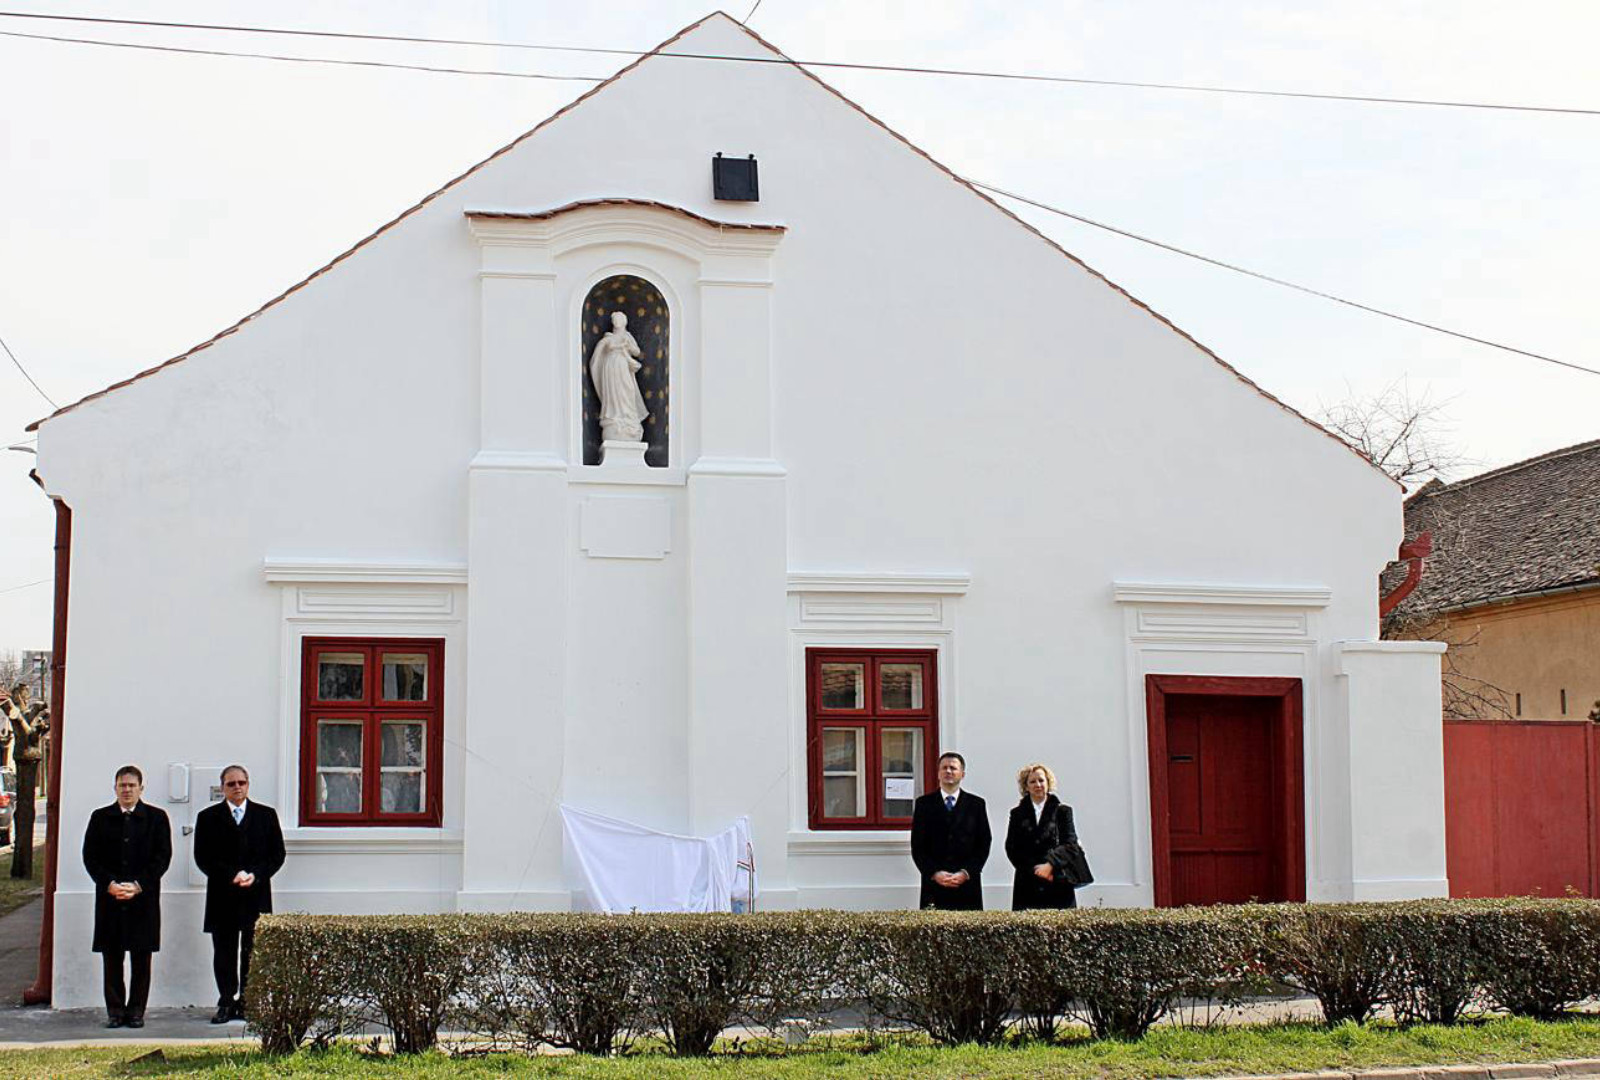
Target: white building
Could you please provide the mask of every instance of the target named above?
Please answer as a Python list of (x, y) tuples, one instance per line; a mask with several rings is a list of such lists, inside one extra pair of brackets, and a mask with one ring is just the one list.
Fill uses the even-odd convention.
[[(98, 1002), (99, 965), (88, 951), (92, 888), (75, 855), (82, 825), (125, 760), (146, 768), (148, 798), (186, 826), (229, 761), (251, 767), (254, 796), (280, 807), (291, 855), (275, 886), (279, 910), (374, 912), (568, 908), (558, 802), (677, 832), (708, 833), (750, 816), (765, 907), (913, 907), (902, 779), (926, 788), (939, 748), (961, 749), (999, 835), (1024, 762), (1053, 765), (1099, 880), (1080, 901), (1116, 905), (1240, 898), (1388, 898), (1446, 893), (1438, 661), (1429, 644), (1378, 642), (1376, 576), (1401, 540), (1401, 489), (1346, 447), (805, 72), (790, 66), (645, 58), (433, 195), (243, 321), (183, 356), (57, 413), (39, 426), (38, 471), (73, 514), (60, 880), (55, 921), (55, 1004)], [(614, 309), (641, 343), (649, 464), (598, 460), (588, 354)], [(188, 838), (177, 836), (152, 1003), (203, 1002), (214, 997)], [(681, 51), (773, 57), (775, 50), (718, 14), (674, 39)], [(758, 158), (759, 201), (714, 200), (711, 161)], [(987, 906), (1007, 907), (1011, 875), (996, 841)]]

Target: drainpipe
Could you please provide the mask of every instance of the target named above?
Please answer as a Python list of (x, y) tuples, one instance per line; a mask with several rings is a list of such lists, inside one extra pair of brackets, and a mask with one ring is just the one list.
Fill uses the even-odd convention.
[[(51, 678), (51, 749), (48, 773), (46, 849), (45, 855), (44, 904), (40, 941), (37, 980), (24, 993), (24, 1004), (49, 1004), (52, 998), (53, 976), (53, 927), (59, 856), (63, 718), (67, 649), (67, 628), (72, 512), (64, 501), (53, 497), (56, 518), (54, 596)], [(44, 488), (35, 471), (31, 477)]]

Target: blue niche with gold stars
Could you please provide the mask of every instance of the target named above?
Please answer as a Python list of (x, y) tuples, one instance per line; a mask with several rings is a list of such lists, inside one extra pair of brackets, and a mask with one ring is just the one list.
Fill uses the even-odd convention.
[(668, 466), (670, 404), (669, 397), (669, 310), (660, 290), (644, 279), (629, 275), (615, 275), (598, 282), (589, 292), (583, 305), (581, 347), (578, 359), (582, 380), (581, 420), (583, 433), (583, 464), (598, 466), (601, 462), (600, 400), (589, 370), (589, 359), (599, 341), (611, 328), (611, 313), (619, 310), (628, 317), (627, 328), (639, 345), (641, 369), (635, 375), (649, 415), (644, 421), (645, 461), (650, 467)]

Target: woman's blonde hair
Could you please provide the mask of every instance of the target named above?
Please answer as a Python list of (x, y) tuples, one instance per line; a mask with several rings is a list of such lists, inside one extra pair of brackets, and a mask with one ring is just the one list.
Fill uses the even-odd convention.
[(1020, 794), (1026, 797), (1029, 793), (1027, 785), (1030, 778), (1035, 771), (1040, 771), (1044, 773), (1047, 784), (1047, 792), (1054, 792), (1056, 788), (1056, 778), (1052, 770), (1045, 764), (1036, 762), (1027, 765), (1020, 770), (1017, 775), (1017, 782)]

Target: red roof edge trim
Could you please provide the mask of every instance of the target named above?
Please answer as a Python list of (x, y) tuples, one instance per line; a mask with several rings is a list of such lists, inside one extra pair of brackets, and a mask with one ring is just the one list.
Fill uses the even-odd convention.
[(1240, 381), (1277, 406), (1354, 454), (1364, 463), (1403, 490), (1403, 485), (1386, 473), (1350, 443), (1267, 391), (1190, 334), (1065, 248), (1014, 212), (958, 174), (802, 65), (794, 61), (754, 31), (740, 24), (742, 30), (765, 47), (786, 60), (803, 74), (906, 146), (976, 196), (1025, 229), (1189, 342)]
[(382, 225), (326, 264), (268, 301), (230, 326), (185, 352), (57, 409), (50, 415), (30, 423), (25, 430), (29, 432), (36, 431), (43, 423), (176, 364), (228, 337), (291, 295), (326, 273), (384, 233), (423, 208), (457, 184), (508, 152), (625, 75), (643, 62), (693, 31), (721, 12), (714, 12), (689, 25), (553, 113), (538, 124), (426, 196), (391, 220)]
[(662, 210), (719, 230), (732, 230), (786, 232), (786, 226), (773, 224), (732, 222), (712, 219), (682, 207), (654, 200), (623, 197), (609, 197), (575, 201), (548, 210), (532, 211), (488, 210), (465, 210), (464, 215), (469, 218), (504, 220), (548, 220), (567, 213), (594, 208), (625, 206)]
[(736, 24), (745, 34), (897, 140), (980, 199), (1178, 334), (1258, 394), (1340, 445), (1403, 490), (1402, 486), (1352, 445), (1261, 387), (1181, 328), (942, 163), (742, 23), (718, 9), (691, 24), (578, 97), (505, 146), (450, 181), (360, 241), (332, 261), (221, 332), (184, 353), (61, 408), (27, 426), (26, 431), (35, 431), (45, 422), (179, 362), (221, 340), (329, 270), (463, 180), (529, 138), (654, 55), (719, 15)]

